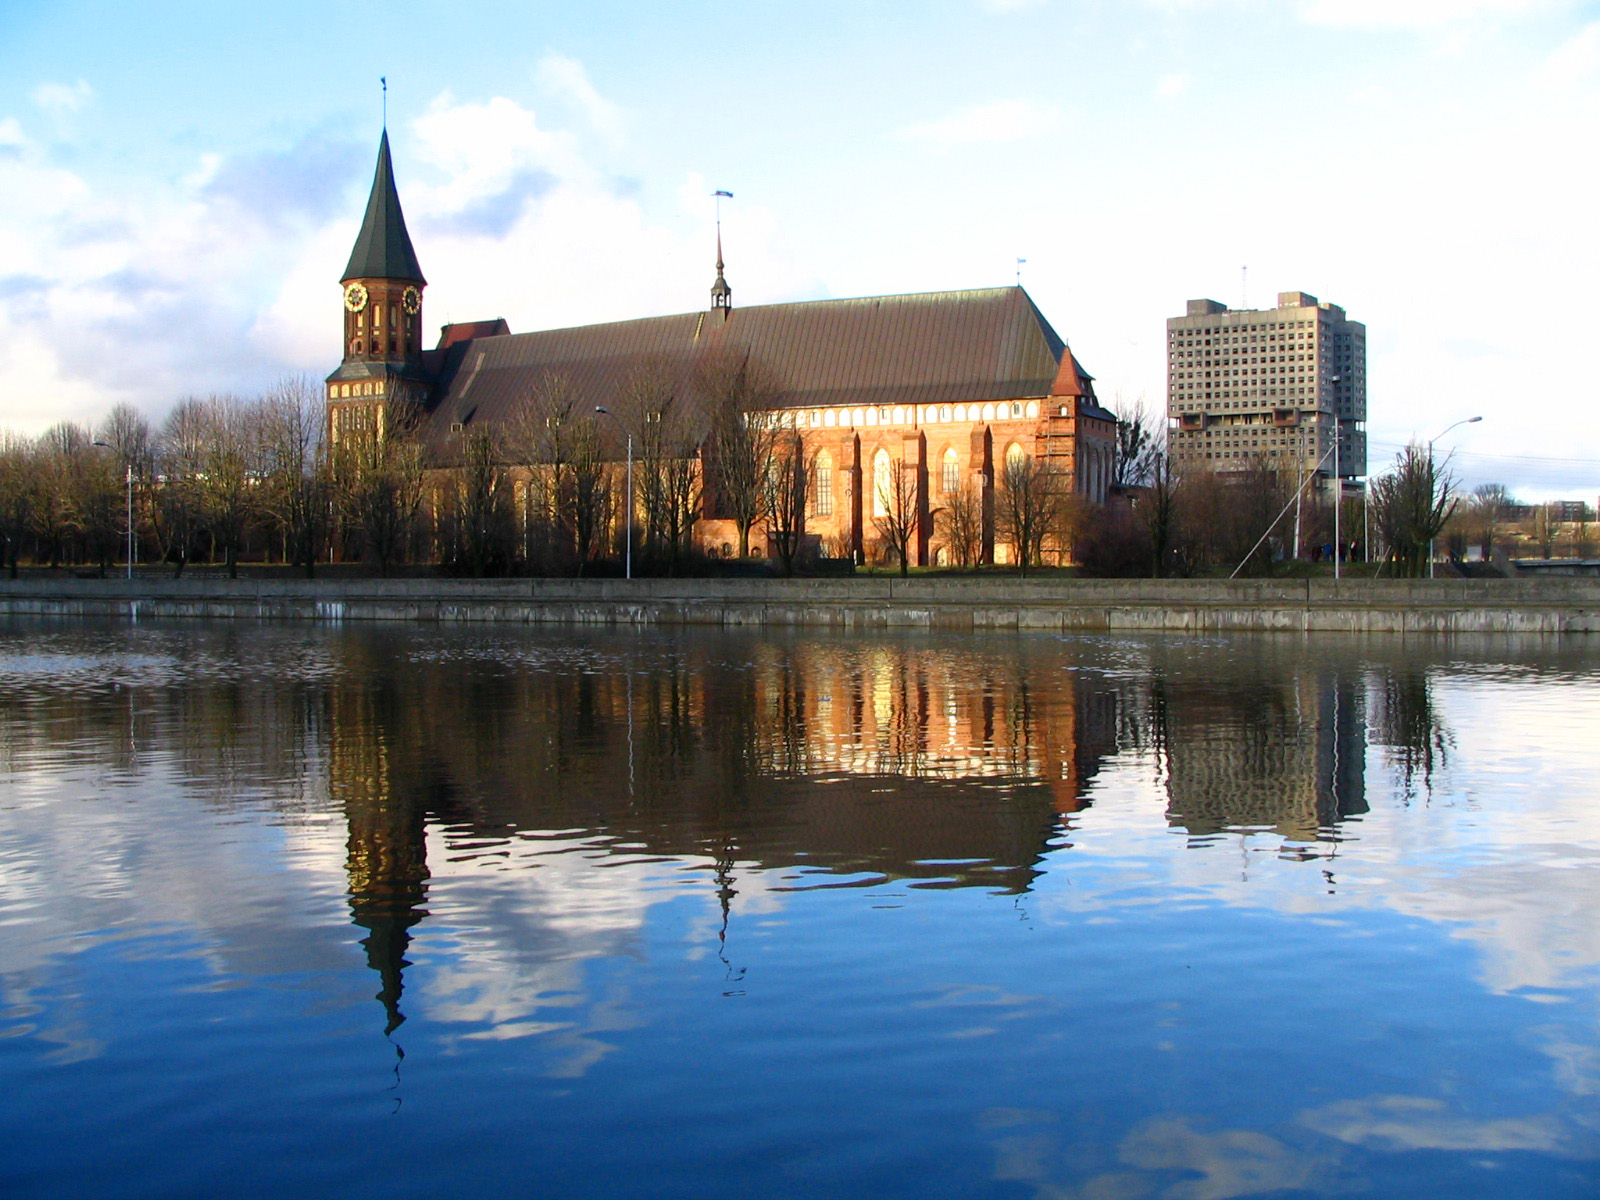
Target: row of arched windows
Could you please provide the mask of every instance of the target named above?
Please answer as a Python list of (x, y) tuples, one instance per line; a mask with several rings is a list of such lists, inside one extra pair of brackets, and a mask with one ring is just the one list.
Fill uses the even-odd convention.
[[(895, 463), (887, 449), (880, 448), (872, 454), (869, 483), (873, 518), (883, 518), (891, 515), (898, 497)], [(815, 515), (825, 517), (834, 515), (835, 495), (834, 484), (835, 468), (834, 457), (830, 451), (821, 449), (815, 457), (812, 490), (812, 507)], [(947, 447), (937, 459), (937, 479), (939, 493), (946, 496), (957, 494), (961, 490), (963, 478), (960, 455), (954, 447)], [(1005, 452), (1004, 460), (1009, 467), (1024, 460), (1027, 453), (1020, 444), (1012, 443)]]
[(1037, 419), (1041, 413), (1038, 400), (949, 405), (883, 406), (798, 411), (784, 410), (775, 414), (773, 420), (782, 427), (857, 428), (896, 425), (1022, 419)]

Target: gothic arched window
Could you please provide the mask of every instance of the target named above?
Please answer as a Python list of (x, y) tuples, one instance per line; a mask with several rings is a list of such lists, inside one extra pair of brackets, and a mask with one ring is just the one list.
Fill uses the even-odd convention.
[(878, 449), (873, 457), (873, 517), (883, 518), (890, 516), (890, 504), (894, 494), (893, 464), (886, 449)]

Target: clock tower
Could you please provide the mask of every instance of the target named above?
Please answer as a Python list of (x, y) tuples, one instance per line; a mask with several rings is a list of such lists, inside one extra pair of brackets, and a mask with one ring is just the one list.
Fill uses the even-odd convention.
[(328, 379), (329, 437), (335, 444), (359, 433), (382, 438), (396, 402), (421, 403), (429, 382), (422, 363), (421, 324), (422, 293), (426, 285), (408, 234), (394, 180), (386, 129), (380, 141), (376, 170), (362, 226), (343, 276), (343, 363)]

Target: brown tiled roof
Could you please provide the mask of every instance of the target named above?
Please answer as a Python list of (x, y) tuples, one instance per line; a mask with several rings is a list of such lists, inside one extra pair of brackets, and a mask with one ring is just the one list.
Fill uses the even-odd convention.
[[(646, 364), (669, 371), (683, 384), (693, 377), (696, 363), (709, 353), (749, 354), (783, 389), (775, 405), (805, 407), (949, 403), (1051, 396), (1066, 345), (1020, 286), (991, 289), (781, 304), (701, 312), (598, 325), (459, 340), (429, 356), (439, 362), (440, 382), (431, 411), (429, 438), (438, 459), (449, 460), (452, 427), (502, 422), (536, 389), (547, 373), (564, 376), (576, 393), (580, 412), (615, 403), (630, 374)], [(1091, 377), (1076, 369), (1081, 394), (1093, 397)]]

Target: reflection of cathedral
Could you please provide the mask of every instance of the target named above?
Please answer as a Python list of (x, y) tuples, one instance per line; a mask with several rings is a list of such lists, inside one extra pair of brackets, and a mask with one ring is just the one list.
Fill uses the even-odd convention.
[(1331, 670), (1306, 671), (1274, 680), (1187, 678), (1179, 672), (1157, 681), (1156, 717), (1166, 762), (1169, 822), (1199, 836), (1231, 829), (1269, 829), (1291, 840), (1311, 841), (1344, 818), (1366, 812), (1364, 772), (1366, 738), (1365, 697), (1361, 679), (1352, 674)]
[[(400, 658), (355, 665), (361, 684), (331, 686), (326, 707), (330, 787), (348, 822), (349, 903), (392, 1030), (401, 1022), (402, 974), (413, 927), (426, 915), (428, 823), (448, 820), (446, 837), (482, 846), (550, 832), (638, 853), (714, 861), (723, 900), (732, 895), (732, 868), (786, 868), (1010, 891), (1028, 890), (1064, 814), (1085, 805), (1084, 788), (1114, 744), (1115, 697), (1072, 675), (1033, 680), (1023, 658), (902, 645), (740, 643), (732, 663), (725, 643), (691, 643), (628, 670), (575, 670), (565, 656), (555, 669), (512, 669), (494, 662), (419, 663)], [(358, 658), (378, 643), (352, 634), (349, 653)]]
[(425, 848), (425, 813), (414, 790), (404, 785), (397, 788), (391, 758), (395, 730), (381, 711), (383, 693), (340, 689), (329, 695), (329, 772), (333, 798), (343, 806), (348, 826), (347, 874), (352, 921), (369, 932), (363, 942), (369, 966), (381, 977), (380, 998), (388, 1015), (387, 1032), (392, 1032), (404, 1019), (399, 1008), (411, 928), (422, 919), (428, 876)]

